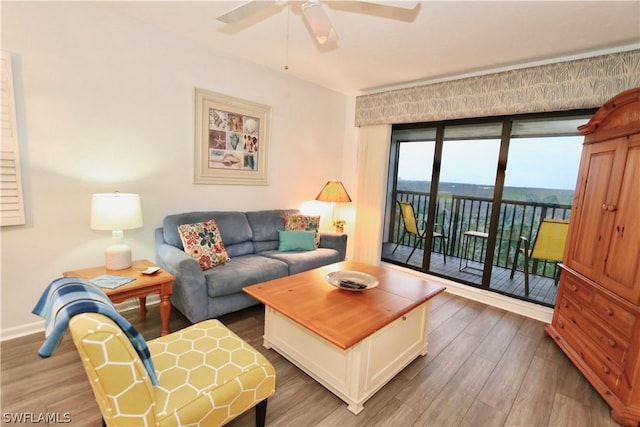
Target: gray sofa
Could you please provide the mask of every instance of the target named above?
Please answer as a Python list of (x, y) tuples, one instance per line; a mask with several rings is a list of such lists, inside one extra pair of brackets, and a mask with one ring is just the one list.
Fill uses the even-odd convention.
[[(171, 299), (173, 305), (193, 323), (212, 318), (259, 303), (243, 292), (243, 287), (345, 260), (347, 236), (342, 234), (320, 233), (320, 246), (315, 250), (308, 251), (278, 252), (279, 240), (278, 230), (284, 230), (284, 212), (299, 213), (299, 211), (291, 209), (247, 212), (216, 211), (184, 213), (166, 216), (162, 227), (155, 229), (156, 261), (159, 266), (176, 276)], [(213, 218), (218, 226), (223, 242), (230, 257), (230, 261), (203, 271), (197, 261), (184, 252), (177, 225), (199, 223)]]

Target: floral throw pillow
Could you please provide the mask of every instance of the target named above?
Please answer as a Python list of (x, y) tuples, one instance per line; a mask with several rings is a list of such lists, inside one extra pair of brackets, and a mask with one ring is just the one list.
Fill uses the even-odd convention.
[(197, 260), (202, 270), (206, 270), (214, 266), (227, 262), (230, 258), (225, 248), (217, 225), (214, 219), (202, 223), (178, 225), (178, 231), (186, 253)]
[(320, 221), (320, 216), (312, 216), (299, 214), (295, 214), (285, 213), (285, 231), (311, 231), (315, 232), (314, 243), (316, 248), (319, 247), (320, 237), (318, 232)]

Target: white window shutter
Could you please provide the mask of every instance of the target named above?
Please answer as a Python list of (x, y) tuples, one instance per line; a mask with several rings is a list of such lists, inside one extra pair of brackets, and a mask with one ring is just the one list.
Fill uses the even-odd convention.
[(25, 218), (23, 196), (21, 177), (16, 115), (11, 58), (9, 53), (3, 51), (1, 57), (0, 89), (1, 93), (1, 122), (0, 187), (0, 226), (19, 225), (25, 224)]

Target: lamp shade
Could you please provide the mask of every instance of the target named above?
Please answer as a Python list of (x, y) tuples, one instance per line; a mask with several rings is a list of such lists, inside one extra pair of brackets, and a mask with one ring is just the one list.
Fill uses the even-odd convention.
[(103, 193), (93, 194), (92, 202), (90, 228), (96, 230), (123, 230), (139, 228), (143, 226), (141, 207), (138, 194), (121, 193), (117, 192), (113, 193)]
[(320, 201), (331, 202), (350, 202), (352, 201), (349, 195), (341, 182), (342, 181), (332, 180), (328, 181), (316, 198), (316, 200)]

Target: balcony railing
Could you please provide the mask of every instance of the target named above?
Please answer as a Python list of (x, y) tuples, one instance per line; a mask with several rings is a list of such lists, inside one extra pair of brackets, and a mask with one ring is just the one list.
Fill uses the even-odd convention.
[[(493, 261), (493, 266), (511, 268), (520, 235), (526, 237), (531, 241), (534, 240), (543, 218), (569, 219), (571, 212), (571, 205), (559, 204), (502, 200), (500, 210)], [(435, 250), (444, 249), (448, 255), (461, 258), (463, 249), (462, 244), (463, 233), (470, 230), (475, 231), (488, 232), (493, 206), (492, 199), (448, 194), (438, 196), (436, 207), (436, 222), (444, 231), (446, 248), (440, 248), (436, 245)], [(430, 194), (421, 192), (397, 191), (397, 200), (406, 201), (412, 204), (417, 217), (426, 221)], [(388, 241), (396, 244), (402, 235), (403, 226), (400, 212), (396, 204), (391, 214)], [(554, 278), (556, 266), (554, 262), (542, 261), (534, 261), (530, 271), (534, 274)], [(480, 261), (484, 242), (472, 241), (466, 256), (472, 260)], [(416, 243), (414, 235), (405, 239), (404, 243), (412, 246)], [(522, 271), (523, 266), (522, 256), (517, 269)], [(420, 240), (418, 248), (424, 249), (424, 241)]]

